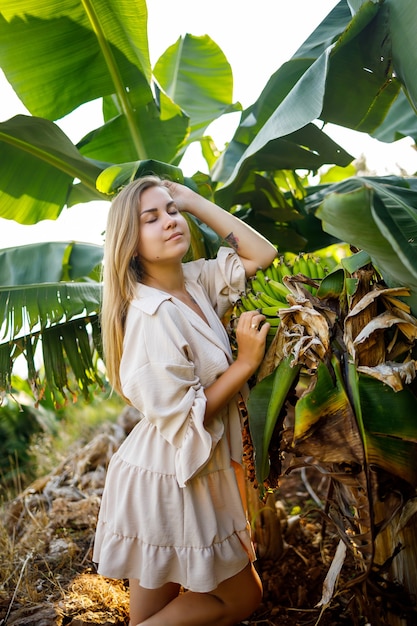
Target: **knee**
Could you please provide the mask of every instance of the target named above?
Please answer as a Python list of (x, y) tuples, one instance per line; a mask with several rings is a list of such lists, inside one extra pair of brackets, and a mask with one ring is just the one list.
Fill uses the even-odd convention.
[(258, 609), (262, 601), (263, 594), (262, 583), (254, 567), (251, 565), (242, 573), (242, 577), (237, 588), (233, 596), (233, 601), (228, 605), (231, 612), (235, 619), (236, 620), (230, 623), (236, 623), (236, 621), (241, 621), (249, 617)]
[(258, 574), (253, 565), (250, 565), (247, 580), (243, 588), (245, 592), (241, 593), (240, 600), (242, 603), (242, 608), (246, 613), (246, 617), (248, 617), (258, 609), (262, 601), (263, 595), (262, 583)]

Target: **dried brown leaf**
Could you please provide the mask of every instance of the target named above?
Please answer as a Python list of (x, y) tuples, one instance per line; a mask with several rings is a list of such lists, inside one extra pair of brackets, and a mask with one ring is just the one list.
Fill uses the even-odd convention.
[(412, 360), (405, 363), (386, 362), (374, 367), (358, 366), (358, 371), (373, 377), (390, 386), (395, 391), (399, 391), (403, 389), (404, 384), (410, 384), (416, 375), (417, 361)]

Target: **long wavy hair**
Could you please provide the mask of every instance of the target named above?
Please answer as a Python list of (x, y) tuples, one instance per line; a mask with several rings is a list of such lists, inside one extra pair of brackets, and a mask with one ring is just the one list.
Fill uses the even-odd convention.
[(107, 221), (104, 251), (104, 257), (102, 277), (103, 281), (103, 295), (101, 311), (101, 326), (104, 356), (108, 378), (113, 388), (122, 396), (119, 371), (122, 354), (125, 325), (128, 307), (135, 294), (135, 290), (142, 277), (142, 270), (137, 255), (137, 251), (139, 236), (139, 214), (141, 195), (146, 189), (163, 185), (162, 180), (155, 176), (147, 176), (134, 180), (121, 190), (111, 203)]

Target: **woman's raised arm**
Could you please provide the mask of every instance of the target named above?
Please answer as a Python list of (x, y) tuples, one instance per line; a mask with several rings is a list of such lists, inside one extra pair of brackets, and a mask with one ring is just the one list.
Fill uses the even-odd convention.
[(179, 210), (190, 213), (211, 228), (223, 239), (236, 250), (245, 268), (246, 276), (254, 275), (257, 269), (269, 266), (277, 255), (277, 250), (269, 241), (246, 223), (207, 199), (181, 184), (165, 181), (164, 183), (168, 189)]

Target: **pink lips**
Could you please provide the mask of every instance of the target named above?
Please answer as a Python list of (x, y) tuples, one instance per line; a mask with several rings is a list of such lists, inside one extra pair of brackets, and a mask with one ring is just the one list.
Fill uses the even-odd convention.
[(182, 236), (182, 233), (178, 231), (176, 232), (175, 232), (166, 240), (169, 241), (171, 241), (169, 240), (175, 239)]

